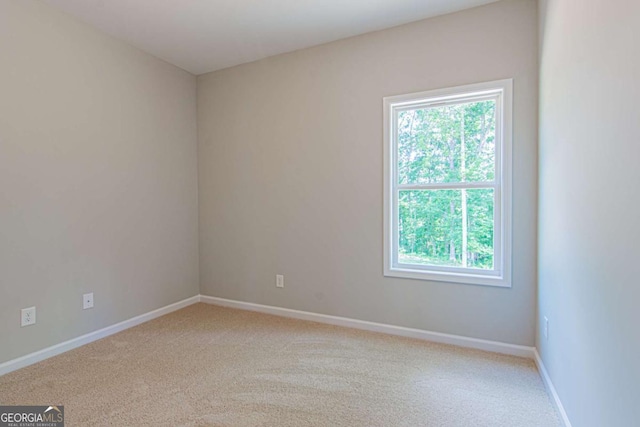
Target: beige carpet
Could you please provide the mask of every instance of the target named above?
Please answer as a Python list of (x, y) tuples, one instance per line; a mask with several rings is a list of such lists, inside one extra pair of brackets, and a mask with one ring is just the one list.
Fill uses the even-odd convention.
[(534, 365), (530, 360), (367, 332), (200, 304), (184, 309), (32, 366), (0, 377), (0, 404), (64, 404), (67, 426), (182, 426), (510, 426), (558, 426), (559, 422)]

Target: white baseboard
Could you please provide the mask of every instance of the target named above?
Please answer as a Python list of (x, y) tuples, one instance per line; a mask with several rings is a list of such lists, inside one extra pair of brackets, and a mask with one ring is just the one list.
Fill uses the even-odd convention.
[(201, 301), (200, 296), (197, 295), (186, 299), (149, 312), (101, 329), (61, 343), (15, 359), (0, 364), (0, 376), (5, 374), (30, 365), (84, 345), (106, 337), (164, 315)]
[(109, 336), (199, 302), (215, 305), (252, 311), (309, 321), (412, 338), (441, 343), (534, 359), (546, 388), (561, 417), (565, 427), (572, 427), (565, 410), (538, 352), (534, 347), (530, 347), (480, 339), (378, 323), (348, 318), (290, 309), (202, 295), (197, 295), (121, 322), (67, 341), (0, 364), (0, 376)]
[(114, 334), (199, 302), (275, 315), (333, 325), (418, 339), (528, 358), (535, 360), (543, 380), (549, 391), (567, 427), (571, 427), (563, 407), (535, 348), (531, 347), (429, 331), (316, 313), (258, 304), (201, 295), (197, 295), (124, 321), (61, 343), (0, 364), (0, 376)]
[(571, 423), (560, 399), (543, 362), (536, 348), (534, 350), (535, 361), (541, 376), (544, 384), (558, 412), (565, 427), (572, 427)]
[(258, 312), (280, 316), (358, 329), (406, 337), (476, 349), (534, 359), (535, 348), (530, 347), (480, 339), (410, 328), (334, 316), (264, 305), (201, 295), (200, 302), (216, 305)]

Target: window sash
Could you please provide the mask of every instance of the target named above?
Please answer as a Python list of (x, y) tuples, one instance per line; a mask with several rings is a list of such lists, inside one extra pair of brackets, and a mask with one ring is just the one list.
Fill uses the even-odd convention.
[(499, 183), (495, 181), (483, 181), (479, 182), (465, 182), (443, 183), (412, 184), (400, 184), (396, 185), (396, 189), (401, 190), (426, 190), (453, 189), (451, 190), (460, 189), (473, 189), (492, 188), (496, 189), (500, 187)]
[(502, 95), (502, 91), (493, 90), (488, 94), (470, 94), (467, 96), (461, 94), (454, 99), (449, 101), (445, 98), (438, 98), (434, 101), (424, 100), (403, 103), (401, 107), (395, 104), (390, 106), (393, 119), (392, 128), (393, 159), (394, 163), (393, 168), (395, 185), (399, 187), (406, 185), (434, 185), (460, 183), (467, 183), (463, 181), (458, 181), (443, 183), (435, 183), (417, 184), (413, 183), (405, 184), (400, 184), (399, 175), (398, 154), (398, 120), (399, 112), (424, 109), (438, 108), (444, 106), (465, 104), (490, 100), (495, 101), (495, 126), (496, 132), (494, 144), (495, 144), (494, 163), (494, 180), (485, 182), (492, 182), (496, 185), (500, 185), (501, 177), (501, 166), (500, 149), (502, 141), (501, 129)]
[[(393, 197), (393, 209), (394, 215), (393, 220), (392, 267), (420, 271), (438, 271), (454, 273), (459, 272), (464, 272), (464, 274), (469, 274), (481, 276), (501, 276), (502, 270), (502, 266), (501, 257), (502, 253), (500, 245), (502, 234), (499, 226), (502, 196), (500, 186), (491, 186), (485, 185), (481, 187), (464, 187), (436, 188), (439, 189), (461, 189), (490, 188), (494, 190), (493, 235), (493, 256), (494, 264), (493, 269), (483, 269), (464, 267), (415, 264), (401, 263), (399, 260), (399, 239), (400, 235), (399, 222), (399, 192), (404, 189), (396, 188)], [(432, 190), (435, 188), (427, 188), (424, 190)]]

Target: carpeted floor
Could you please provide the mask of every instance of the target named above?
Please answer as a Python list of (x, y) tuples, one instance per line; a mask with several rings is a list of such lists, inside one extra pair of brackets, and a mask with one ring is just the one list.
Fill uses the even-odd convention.
[(443, 345), (202, 304), (197, 304), (21, 370), (0, 377), (0, 404), (64, 404), (67, 426), (351, 426), (465, 426), (551, 427), (560, 425), (532, 360)]

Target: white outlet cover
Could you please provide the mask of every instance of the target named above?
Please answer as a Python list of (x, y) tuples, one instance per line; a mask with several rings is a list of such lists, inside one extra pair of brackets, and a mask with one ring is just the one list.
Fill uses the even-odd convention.
[(548, 339), (549, 325), (549, 321), (547, 317), (545, 315), (544, 320), (544, 335), (545, 339)]
[(276, 287), (280, 288), (284, 288), (284, 276), (282, 275), (276, 275)]
[(93, 293), (88, 293), (83, 295), (83, 309), (88, 309), (93, 308), (94, 304), (94, 297)]
[(32, 307), (21, 309), (21, 325), (22, 327), (32, 325), (36, 323), (36, 306)]

